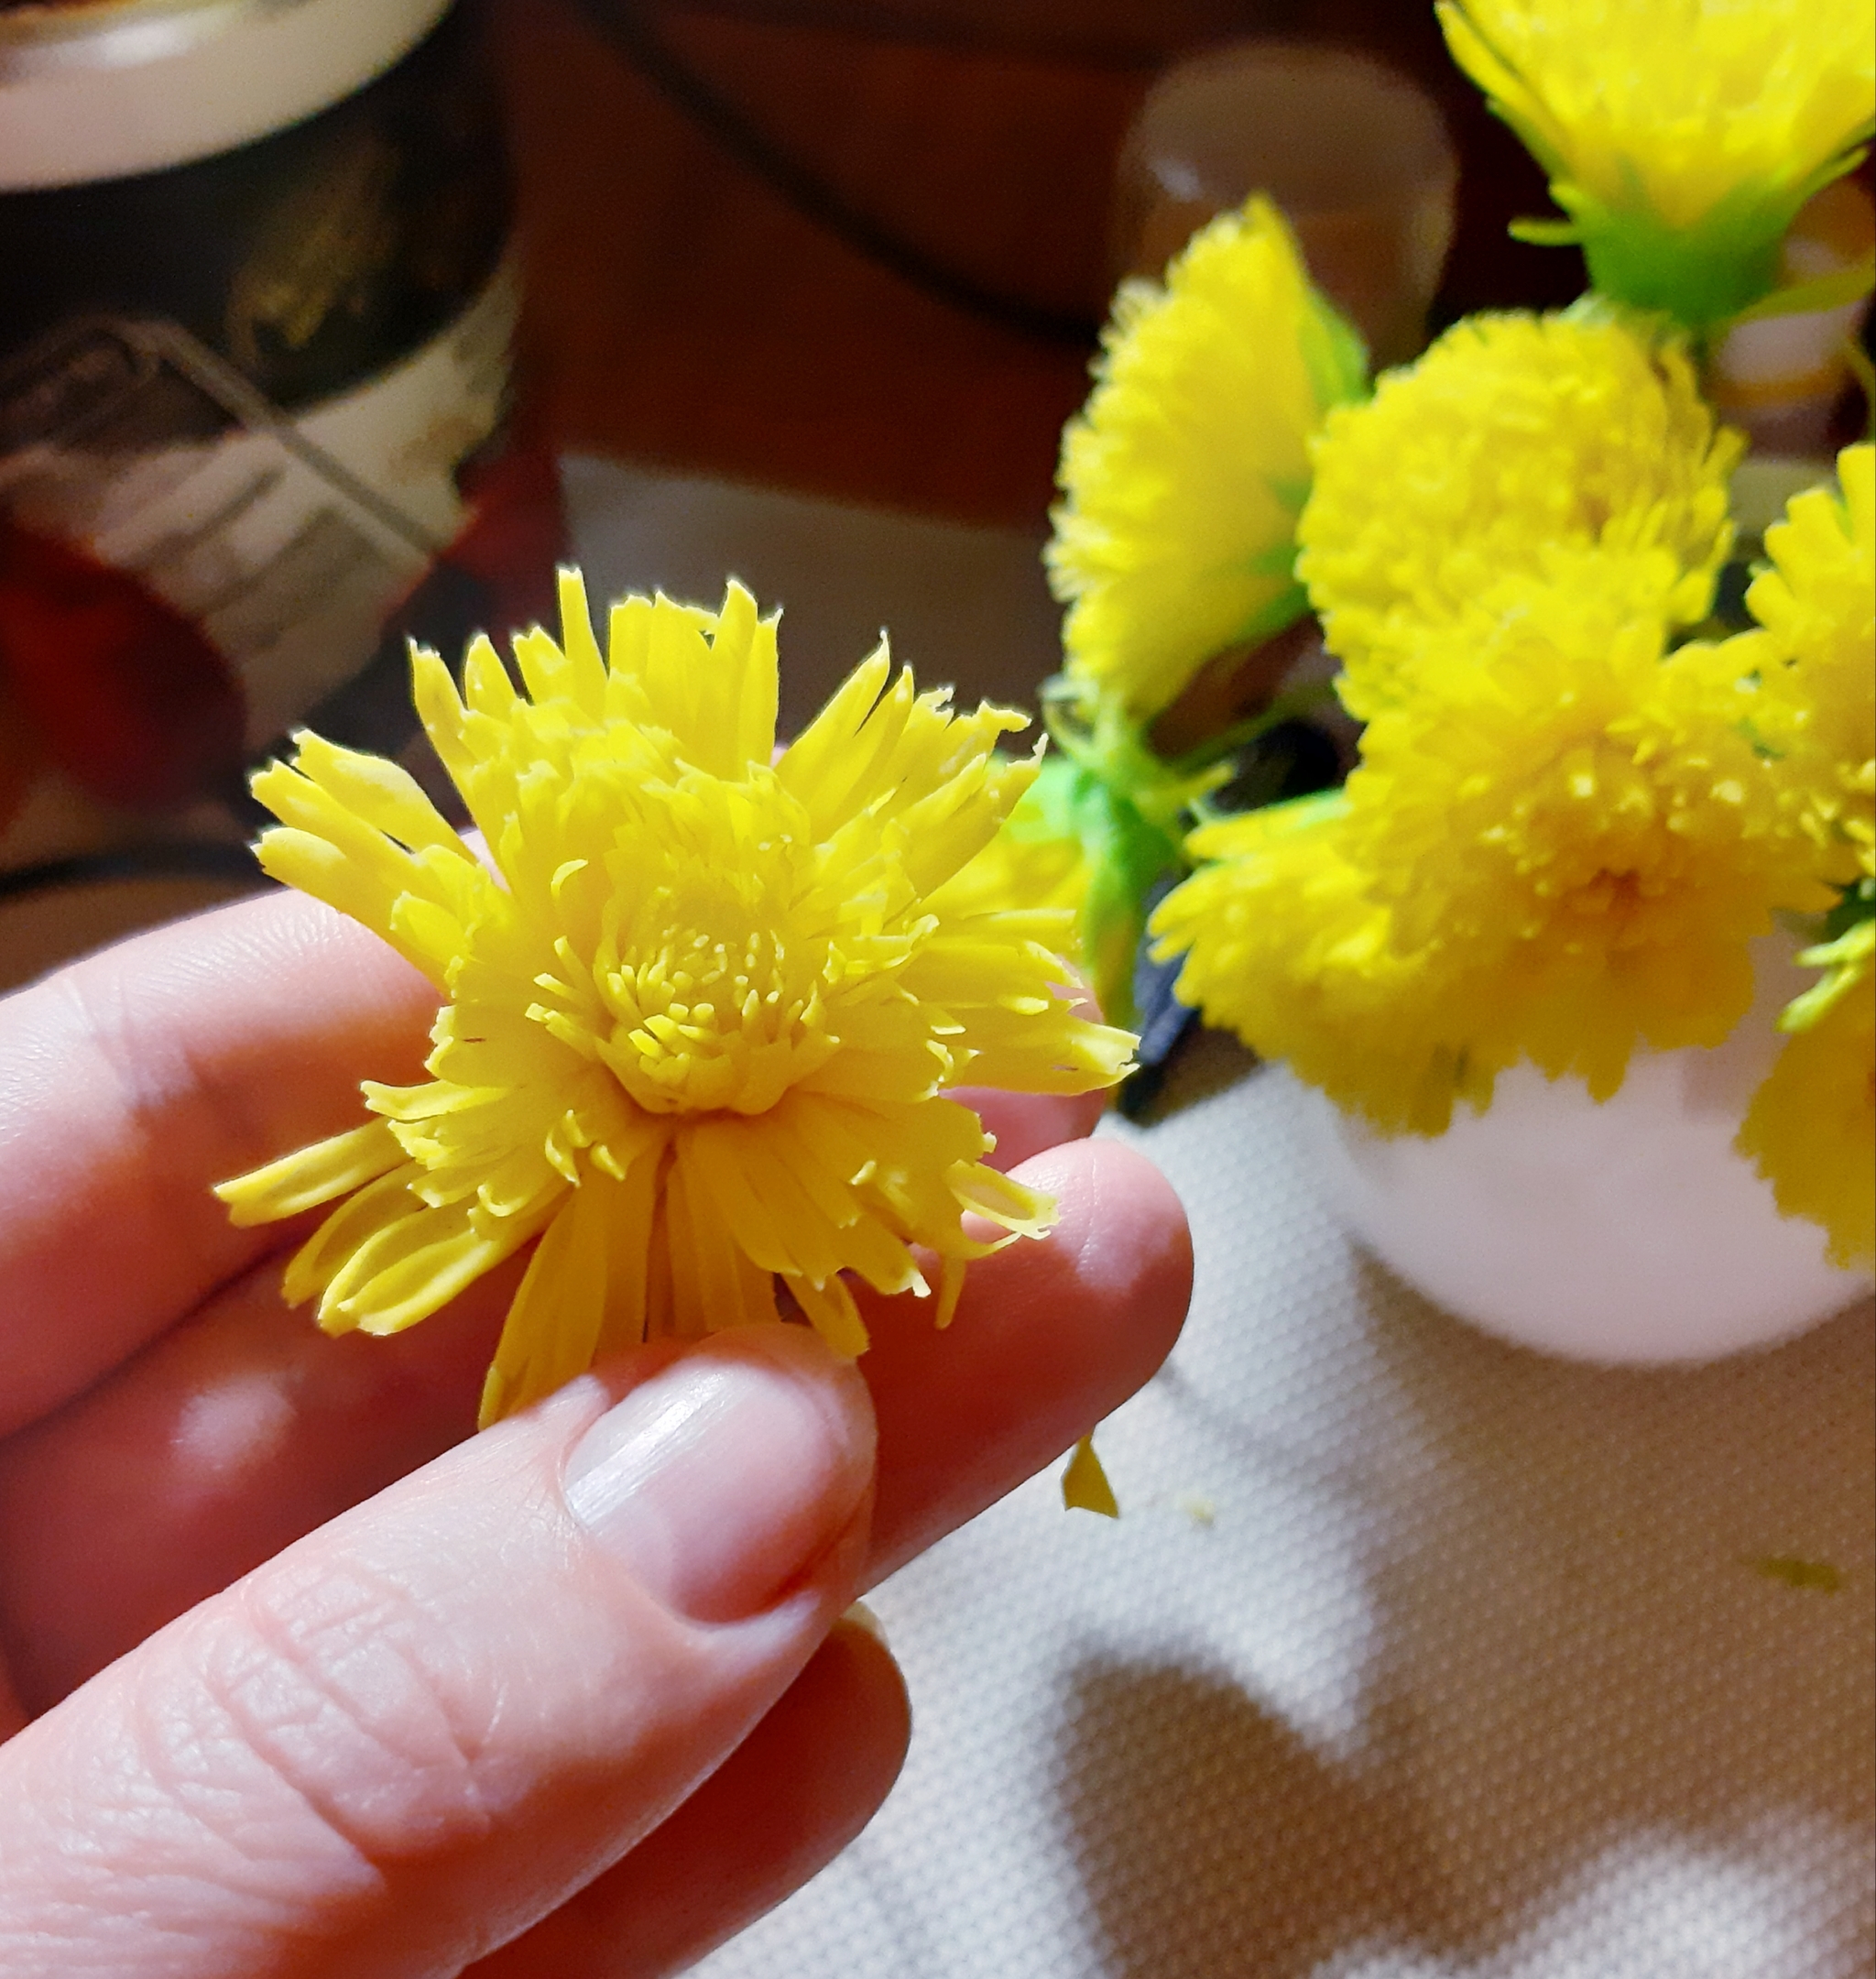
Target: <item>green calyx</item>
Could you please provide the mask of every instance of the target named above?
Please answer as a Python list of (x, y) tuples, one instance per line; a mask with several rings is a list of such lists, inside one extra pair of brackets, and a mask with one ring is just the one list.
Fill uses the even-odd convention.
[(1081, 716), (1076, 689), (1059, 678), (1044, 686), (1044, 705), (1056, 751), (1045, 761), (1031, 797), (1051, 836), (1074, 839), (1081, 847), (1089, 874), (1081, 915), (1082, 958), (1108, 1022), (1129, 1027), (1134, 1022), (1133, 973), (1149, 894), (1162, 877), (1184, 870), (1182, 822), (1186, 813), (1229, 772), (1223, 765), (1193, 771), (1167, 762), (1148, 749), (1140, 728), (1111, 705), (1097, 704), (1090, 722)]
[(1134, 1022), (1133, 971), (1151, 893), (1162, 880), (1184, 877), (1191, 867), (1183, 844), (1192, 824), (1206, 815), (1208, 795), (1232, 778), (1236, 755), (1261, 733), (1331, 698), (1331, 687), (1320, 682), (1281, 695), (1260, 713), (1210, 738), (1182, 759), (1171, 761), (1153, 751), (1145, 739), (1145, 725), (1080, 683), (1061, 674), (1043, 683), (1042, 699), (1054, 748), (1025, 803), (1038, 811), (1045, 836), (1074, 840), (1081, 847), (1088, 874), (1081, 917), (1083, 958), (1109, 1022), (1128, 1026)]
[(1818, 307), (1806, 300), (1780, 304), (1781, 246), (1798, 211), (1816, 191), (1851, 168), (1861, 153), (1850, 150), (1802, 180), (1780, 185), (1761, 182), (1740, 185), (1691, 226), (1669, 223), (1652, 207), (1633, 169), (1627, 169), (1628, 195), (1619, 203), (1608, 202), (1562, 177), (1553, 180), (1552, 193), (1570, 217), (1566, 222), (1520, 222), (1511, 230), (1516, 237), (1538, 245), (1580, 244), (1595, 291), (1642, 312), (1664, 313), (1707, 342), (1744, 313), (1770, 313), (1778, 307)]
[(1781, 1032), (1797, 1033), (1811, 1029), (1861, 980), (1866, 980), (1871, 946), (1876, 944), (1871, 924), (1876, 921), (1876, 880), (1866, 875), (1845, 890), (1837, 905), (1825, 919), (1823, 943), (1801, 951), (1796, 958), (1802, 966), (1824, 971), (1822, 978), (1788, 1004), (1777, 1022)]

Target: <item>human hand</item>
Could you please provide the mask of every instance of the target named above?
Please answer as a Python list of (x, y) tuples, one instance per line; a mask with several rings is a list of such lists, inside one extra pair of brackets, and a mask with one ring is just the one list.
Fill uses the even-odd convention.
[[(358, 1077), (417, 1077), (435, 992), (374, 939), (299, 895), (278, 894), (138, 938), (0, 1003), (0, 1943), (7, 1974), (411, 1974), (457, 1972), (628, 1979), (676, 1970), (805, 1880), (864, 1824), (893, 1780), (908, 1733), (903, 1690), (884, 1647), (840, 1614), (857, 1592), (1057, 1456), (1152, 1372), (1183, 1317), (1191, 1259), (1178, 1203), (1151, 1166), (1116, 1143), (1078, 1142), (1033, 1155), (1023, 1176), (1061, 1199), (1057, 1230), (973, 1264), (954, 1326), (940, 1336), (917, 1304), (861, 1296), (876, 1343), (856, 1370), (838, 1365), (803, 1328), (769, 1327), (627, 1354), (525, 1414), (471, 1438), (481, 1378), (519, 1265), (396, 1339), (326, 1339), (278, 1297), (294, 1226), (234, 1230), (209, 1185), (353, 1121)], [(1009, 1154), (1091, 1125), (1091, 1104), (992, 1096), (981, 1102)]]

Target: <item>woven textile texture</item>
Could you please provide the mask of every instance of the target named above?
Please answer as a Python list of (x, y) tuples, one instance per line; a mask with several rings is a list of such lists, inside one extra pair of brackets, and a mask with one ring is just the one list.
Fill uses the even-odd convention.
[(1297, 1151), (1294, 1088), (1209, 1037), (1188, 1058), (1165, 1118), (1132, 1131), (1182, 1191), (1194, 1228), (1199, 1276), (1188, 1330), (1167, 1367), (1100, 1435), (1123, 1519), (1063, 1513), (1053, 1478), (1038, 1479), (882, 1588), (875, 1602), (911, 1681), (917, 1722), (906, 1775), (872, 1828), (815, 1884), (700, 1969), (711, 1979), (1857, 1979), (1876, 1970), (1872, 1548), (1876, 1317), (1867, 1304), (1776, 1350), (1689, 1371), (1609, 1371), (1554, 1362), (1487, 1339), (1427, 1306), (1353, 1252), (1318, 1208)]

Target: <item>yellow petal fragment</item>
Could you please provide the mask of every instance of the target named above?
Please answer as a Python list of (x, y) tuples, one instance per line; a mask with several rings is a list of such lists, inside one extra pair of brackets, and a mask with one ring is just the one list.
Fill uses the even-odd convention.
[(1078, 1441), (1062, 1477), (1062, 1492), (1064, 1508), (1086, 1510), (1114, 1520), (1120, 1517), (1118, 1503), (1094, 1448), (1091, 1435)]
[(1290, 230), (1273, 205), (1260, 196), (1200, 230), (1158, 284), (1129, 280), (1118, 290), (1086, 410), (1065, 429), (1047, 563), (1055, 595), (1070, 606), (1063, 630), (1068, 675), (1143, 721), (1171, 703), (1213, 654), (1265, 637), (1301, 615), (1305, 602), (1293, 576), (1295, 525), (1310, 483), (1309, 443), (1330, 407), (1362, 393), (1366, 363), (1359, 339), (1312, 287)]

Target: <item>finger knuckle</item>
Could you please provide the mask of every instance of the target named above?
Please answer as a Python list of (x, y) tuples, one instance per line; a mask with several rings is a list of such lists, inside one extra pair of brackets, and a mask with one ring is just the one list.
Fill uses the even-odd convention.
[(451, 1635), (434, 1626), (407, 1589), (354, 1563), (303, 1575), (276, 1572), (242, 1589), (234, 1625), (220, 1633), (201, 1667), (202, 1686), (239, 1763), (262, 1773), (273, 1794), (374, 1863), (452, 1850), (485, 1839), (493, 1821), (482, 1766), (501, 1699), (470, 1656), (453, 1654)]

